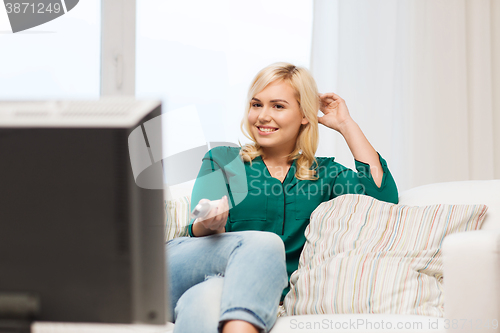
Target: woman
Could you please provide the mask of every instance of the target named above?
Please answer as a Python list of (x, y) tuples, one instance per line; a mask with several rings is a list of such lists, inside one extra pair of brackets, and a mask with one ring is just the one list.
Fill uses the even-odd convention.
[[(197, 219), (190, 227), (191, 238), (174, 239), (168, 243), (172, 306), (175, 310), (176, 331), (188, 332), (268, 332), (275, 322), (277, 307), (288, 291), (288, 279), (298, 266), (298, 260), (305, 241), (304, 231), (309, 222), (309, 216), (320, 203), (348, 193), (366, 194), (381, 200), (398, 203), (397, 188), (384, 160), (372, 147), (358, 126), (350, 116), (345, 101), (334, 93), (318, 94), (315, 82), (307, 70), (287, 63), (275, 63), (261, 70), (253, 81), (248, 94), (248, 102), (241, 128), (254, 143), (240, 147), (215, 147), (206, 154), (192, 193), (192, 203), (222, 198), (205, 219)], [(357, 173), (337, 163), (332, 158), (314, 157), (318, 142), (318, 122), (342, 134), (355, 158)], [(318, 108), (324, 115), (318, 118)]]

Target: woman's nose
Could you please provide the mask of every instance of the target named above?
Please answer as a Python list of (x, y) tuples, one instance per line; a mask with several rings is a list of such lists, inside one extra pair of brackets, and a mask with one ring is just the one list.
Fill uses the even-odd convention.
[(258, 118), (259, 118), (259, 120), (263, 122), (267, 122), (271, 120), (270, 110), (268, 108), (264, 107), (261, 110), (261, 111)]

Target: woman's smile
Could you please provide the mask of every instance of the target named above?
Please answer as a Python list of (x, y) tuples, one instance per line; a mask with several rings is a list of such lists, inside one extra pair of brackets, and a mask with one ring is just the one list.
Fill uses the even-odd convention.
[(274, 133), (280, 129), (272, 127), (264, 126), (255, 126), (257, 127), (259, 131), (258, 131), (260, 135), (269, 135)]

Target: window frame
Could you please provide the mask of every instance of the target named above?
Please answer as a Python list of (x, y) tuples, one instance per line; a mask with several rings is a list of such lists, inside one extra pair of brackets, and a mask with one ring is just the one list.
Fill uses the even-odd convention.
[(136, 0), (103, 0), (101, 6), (101, 83), (100, 96), (135, 96), (135, 65), (136, 27)]

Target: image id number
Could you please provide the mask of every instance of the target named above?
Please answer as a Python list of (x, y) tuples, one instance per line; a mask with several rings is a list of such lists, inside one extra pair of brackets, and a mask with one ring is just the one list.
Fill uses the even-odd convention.
[(49, 3), (46, 7), (44, 3), (39, 3), (35, 5), (34, 3), (5, 3), (6, 8), (8, 14), (14, 13), (18, 14), (19, 13), (31, 13), (35, 14), (35, 13), (39, 14), (50, 13), (59, 13), (62, 9), (60, 3), (53, 3), (55, 4)]
[(449, 320), (451, 319), (444, 319), (444, 328), (447, 329), (490, 329), (495, 330), (499, 328), (499, 323), (497, 319), (489, 320), (482, 320), (478, 319), (478, 320), (455, 319)]

